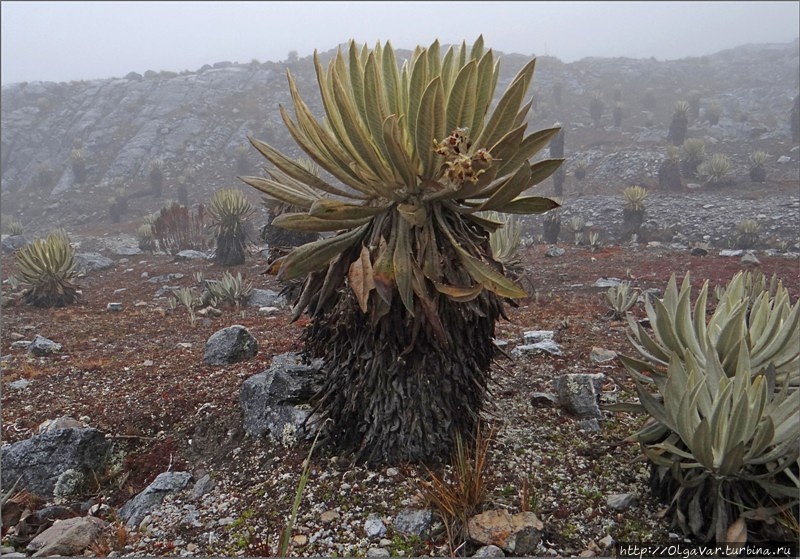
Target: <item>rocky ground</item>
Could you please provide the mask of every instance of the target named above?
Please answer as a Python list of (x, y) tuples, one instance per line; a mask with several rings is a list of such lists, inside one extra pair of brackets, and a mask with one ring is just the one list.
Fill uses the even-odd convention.
[[(80, 280), (83, 296), (78, 304), (59, 309), (34, 309), (23, 304), (8, 281), (3, 281), (2, 394), (4, 443), (13, 443), (30, 438), (42, 422), (67, 415), (102, 432), (112, 444), (112, 466), (80, 495), (43, 502), (30, 498), (26, 531), (4, 522), (4, 543), (20, 550), (56, 517), (85, 516), (91, 506), (105, 522), (103, 535), (90, 546), (93, 554), (153, 556), (274, 555), (280, 532), (287, 523), (309, 443), (290, 445), (267, 436), (256, 440), (245, 435), (238, 400), (243, 381), (266, 369), (275, 357), (296, 349), (303, 322), (289, 323), (287, 308), (265, 316), (257, 307), (227, 308), (199, 315), (193, 325), (185, 308), (170, 309), (162, 287), (197, 286), (197, 272), (214, 279), (224, 270), (206, 260), (176, 260), (168, 255), (122, 254), (99, 247), (112, 263), (108, 268), (89, 272)], [(535, 512), (542, 539), (518, 554), (541, 556), (609, 555), (614, 541), (676, 541), (662, 517), (665, 505), (652, 499), (647, 488), (648, 471), (637, 446), (624, 440), (641, 425), (642, 417), (605, 411), (596, 432), (580, 418), (533, 395), (538, 392), (555, 393), (557, 378), (574, 373), (602, 373), (602, 403), (631, 399), (632, 387), (616, 357), (603, 362), (606, 352), (633, 354), (622, 321), (610, 320), (599, 278), (629, 279), (638, 289), (663, 289), (670, 275), (692, 272), (693, 283), (725, 283), (742, 265), (738, 256), (720, 256), (717, 249), (702, 257), (662, 245), (608, 246), (595, 252), (563, 242), (564, 255), (548, 258), (546, 245), (533, 243), (521, 249), (524, 283), (534, 295), (509, 311), (510, 321), (498, 324), (498, 332), (512, 358), (497, 361), (485, 423), (493, 429), (484, 476), (487, 492), (481, 511)], [(430, 474), (420, 465), (366, 468), (321, 448), (312, 455), (309, 479), (292, 533), (290, 556), (448, 555), (452, 552), (440, 522), (420, 534), (408, 531), (407, 513), (431, 509), (422, 492)], [(232, 365), (208, 365), (202, 358), (207, 340), (217, 331), (237, 323), (248, 329), (259, 343), (255, 357)], [(189, 472), (163, 502), (131, 526), (122, 521), (121, 507), (165, 472)], [(797, 255), (774, 254), (756, 250), (763, 272), (780, 276), (796, 299), (800, 285)], [(515, 352), (530, 330), (551, 330), (562, 354)], [(261, 289), (280, 289), (273, 277), (260, 275), (265, 262), (254, 250), (247, 264), (235, 269)], [(62, 345), (53, 353), (35, 357), (24, 346), (38, 334)], [(98, 248), (99, 241), (75, 236), (80, 250)], [(3, 280), (14, 271), (13, 258), (3, 255)], [(102, 242), (119, 250), (122, 240), (112, 235)], [(472, 541), (458, 553), (473, 554), (480, 544)], [(640, 303), (632, 311), (634, 318), (645, 315)], [(108, 303), (122, 303), (120, 312), (109, 311)]]

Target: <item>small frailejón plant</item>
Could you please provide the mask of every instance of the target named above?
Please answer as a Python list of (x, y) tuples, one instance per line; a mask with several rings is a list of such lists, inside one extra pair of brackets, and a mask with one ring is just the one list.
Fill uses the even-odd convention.
[(225, 271), (219, 280), (203, 279), (201, 282), (204, 288), (203, 292), (200, 298), (202, 304), (209, 304), (216, 307), (222, 304), (233, 304), (237, 309), (245, 302), (246, 302), (252, 291), (252, 282), (244, 280), (240, 272), (234, 276), (227, 271)]
[(24, 294), (24, 302), (39, 307), (61, 307), (75, 302), (79, 295), (79, 289), (74, 282), (77, 276), (74, 259), (74, 250), (66, 233), (62, 230), (49, 234), (45, 239), (37, 239), (15, 252), (15, 260), (18, 272), (17, 277), (23, 285), (28, 286)]
[(681, 150), (681, 161), (683, 174), (687, 177), (692, 177), (696, 176), (699, 165), (705, 160), (705, 142), (700, 138), (689, 138), (684, 141)]
[(588, 162), (583, 159), (579, 159), (575, 164), (574, 173), (576, 180), (582, 180), (586, 178), (588, 167)]
[(758, 222), (752, 219), (745, 219), (738, 223), (736, 227), (735, 247), (746, 250), (754, 248), (758, 242), (760, 229)]
[(672, 119), (669, 128), (667, 139), (674, 146), (681, 146), (685, 140), (688, 129), (689, 108), (689, 103), (681, 100), (674, 103)]
[(704, 161), (698, 168), (698, 175), (703, 178), (706, 184), (711, 187), (720, 186), (726, 184), (731, 167), (730, 159), (725, 154), (714, 154), (711, 158)]
[(639, 291), (631, 288), (630, 281), (624, 281), (609, 288), (605, 295), (606, 302), (610, 308), (609, 317), (615, 320), (622, 320), (630, 309), (634, 306), (638, 299), (639, 295)]
[(708, 282), (704, 283), (692, 307), (690, 278), (687, 273), (679, 291), (674, 275), (670, 280), (663, 299), (645, 302), (652, 333), (629, 318), (630, 338), (643, 360), (621, 356), (622, 363), (636, 384), (640, 404), (622, 406), (629, 410), (644, 410), (650, 417), (641, 430), (634, 435), (651, 465), (651, 490), (670, 506), (667, 513), (673, 529), (702, 542), (726, 542), (734, 531), (740, 543), (750, 540), (796, 540), (798, 520), (797, 500), (800, 489), (800, 411), (800, 356), (799, 345), (800, 305), (791, 303), (788, 292), (780, 285), (773, 296), (765, 290), (749, 305), (743, 273), (736, 274), (722, 293), (710, 318), (706, 321)]
[(215, 258), (217, 263), (223, 266), (235, 266), (245, 263), (247, 237), (245, 225), (250, 216), (254, 213), (254, 207), (240, 191), (233, 189), (217, 190), (207, 208), (211, 221), (210, 225), (214, 232), (216, 239), (216, 245)]
[(20, 220), (12, 218), (13, 219), (3, 220), (3, 227), (8, 234), (13, 236), (16, 235), (21, 235), (24, 231), (24, 225)]
[(706, 109), (705, 112), (705, 117), (709, 124), (713, 126), (717, 125), (722, 115), (722, 109), (718, 101), (712, 101)]
[(164, 175), (163, 171), (164, 167), (164, 160), (157, 158), (150, 161), (149, 166), (149, 172), (148, 176), (152, 192), (156, 197), (160, 197), (163, 191), (163, 179)]
[(543, 222), (543, 237), (546, 242), (550, 244), (557, 244), (561, 227), (561, 218), (562, 212), (560, 208), (557, 208), (546, 213)]
[(646, 201), (648, 194), (647, 190), (639, 186), (626, 187), (623, 193), (625, 203), (623, 210), (623, 236), (627, 238), (636, 235), (638, 236), (646, 214)]
[(766, 181), (766, 169), (765, 165), (769, 155), (765, 152), (759, 150), (754, 152), (750, 155), (748, 163), (749, 163), (748, 170), (751, 181), (755, 183), (762, 183)]
[(569, 224), (569, 229), (573, 232), (574, 240), (574, 245), (579, 246), (585, 244), (585, 230), (586, 224), (584, 219), (580, 215), (575, 215), (570, 219)]
[(675, 191), (682, 191), (684, 187), (684, 182), (681, 170), (680, 157), (680, 153), (678, 148), (674, 146), (667, 146), (666, 155), (658, 170), (658, 182), (660, 187), (666, 190)]
[(319, 177), (266, 143), (251, 138), (252, 144), (277, 170), (267, 170), (269, 177), (242, 177), (243, 181), (272, 197), (300, 208), (298, 212), (277, 215), (272, 224), (295, 230), (334, 234), (297, 248), (275, 263), (279, 279), (306, 278), (294, 307), (294, 319), (306, 311), (312, 316), (303, 336), (307, 355), (325, 359), (326, 378), (315, 400), (315, 411), (325, 426), (327, 442), (367, 463), (436, 460), (448, 455), (458, 434), (471, 438), (483, 405), (492, 360), (497, 351), (493, 341), (496, 320), (503, 316), (505, 298), (527, 298), (527, 293), (507, 277), (502, 264), (493, 257), (488, 237), (503, 224), (477, 215), (481, 211), (521, 214), (541, 213), (558, 206), (550, 199), (526, 194), (527, 190), (549, 177), (564, 160), (533, 158), (559, 131), (553, 128), (527, 134), (526, 118), (532, 103), (524, 101), (533, 76), (535, 58), (524, 65), (495, 104), (492, 100), (500, 71), (493, 51), (484, 49), (482, 36), (471, 46), (450, 47), (442, 56), (438, 40), (426, 48), (418, 47), (401, 67), (389, 42), (371, 49), (351, 41), (345, 53), (340, 50), (325, 69), (315, 53), (314, 64), (326, 118), (318, 121), (302, 99), (291, 73), (287, 77), (296, 116), (281, 108), (284, 122), (299, 147), (332, 178)]

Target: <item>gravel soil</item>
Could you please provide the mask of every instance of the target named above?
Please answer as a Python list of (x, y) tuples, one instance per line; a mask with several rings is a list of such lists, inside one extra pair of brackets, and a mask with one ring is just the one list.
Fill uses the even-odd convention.
[[(215, 489), (195, 500), (186, 491), (169, 497), (138, 532), (115, 531), (94, 553), (144, 556), (262, 556), (276, 553), (280, 532), (287, 523), (309, 443), (288, 447), (272, 439), (254, 440), (244, 436), (237, 398), (243, 380), (266, 369), (274, 356), (297, 349), (305, 318), (291, 324), (288, 308), (266, 317), (255, 308), (223, 308), (220, 315), (199, 316), (193, 325), (185, 308), (169, 309), (166, 298), (154, 298), (161, 284), (147, 281), (153, 277), (179, 273), (169, 286), (196, 286), (195, 272), (217, 279), (225, 270), (206, 260), (177, 261), (169, 255), (141, 254), (114, 258), (114, 266), (81, 277), (81, 302), (64, 308), (38, 309), (25, 305), (6, 280), (2, 285), (2, 439), (7, 444), (30, 437), (41, 422), (67, 414), (103, 431), (115, 441), (115, 466), (104, 479), (96, 479), (90, 501), (106, 503), (113, 512), (165, 470), (191, 471), (196, 479), (209, 472)], [(595, 346), (632, 356), (624, 322), (610, 320), (603, 290), (592, 285), (600, 277), (628, 278), (637, 289), (663, 289), (671, 274), (690, 272), (694, 285), (726, 283), (741, 267), (738, 257), (721, 257), (715, 249), (705, 258), (666, 248), (608, 246), (597, 251), (565, 244), (563, 257), (546, 258), (547, 245), (533, 244), (521, 250), (522, 280), (533, 296), (508, 309), (510, 321), (498, 323), (497, 338), (509, 341), (508, 350), (522, 344), (523, 331), (552, 329), (564, 355), (539, 354), (498, 360), (493, 369), (494, 382), (485, 420), (494, 430), (484, 475), (488, 492), (483, 509), (532, 510), (544, 523), (544, 536), (535, 556), (609, 555), (609, 541), (670, 542), (674, 537), (663, 517), (664, 506), (651, 498), (647, 487), (648, 470), (637, 445), (625, 441), (643, 422), (643, 417), (606, 411), (599, 432), (583, 432), (580, 421), (559, 408), (531, 405), (532, 392), (554, 392), (553, 379), (568, 373), (605, 373), (602, 402), (632, 400), (634, 389), (617, 359), (598, 365), (589, 356)], [(294, 527), (290, 556), (363, 556), (378, 546), (397, 556), (449, 555), (451, 551), (441, 525), (426, 539), (395, 533), (391, 522), (404, 507), (426, 507), (420, 491), (430, 474), (419, 464), (367, 469), (323, 448), (314, 450), (309, 478)], [(244, 325), (260, 343), (257, 357), (235, 365), (215, 366), (203, 364), (204, 343), (215, 331), (234, 324)], [(764, 274), (780, 276), (795, 299), (800, 289), (799, 259), (756, 252)], [(260, 289), (281, 289), (274, 277), (261, 274), (266, 261), (254, 251), (245, 265), (233, 268)], [(49, 357), (32, 357), (12, 342), (32, 339), (37, 333), (63, 345), (61, 351)], [(369, 514), (377, 514), (389, 529), (383, 537), (369, 538), (363, 528)], [(607, 508), (608, 495), (632, 493), (638, 501), (624, 512)], [(14, 272), (13, 255), (2, 256), (2, 280)], [(630, 311), (636, 319), (645, 316), (641, 302)], [(120, 313), (106, 310), (109, 302), (123, 303)], [(25, 388), (10, 387), (24, 378)]]

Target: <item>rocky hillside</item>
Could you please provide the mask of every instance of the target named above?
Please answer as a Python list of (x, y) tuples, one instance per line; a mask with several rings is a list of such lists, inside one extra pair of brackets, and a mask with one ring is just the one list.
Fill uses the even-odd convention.
[[(262, 160), (246, 141), (249, 134), (269, 142), (295, 156), (300, 155), (280, 119), (278, 105), (291, 106), (285, 75), (287, 68), (296, 76), (302, 94), (316, 114), (322, 115), (311, 58), (288, 64), (272, 62), (241, 64), (222, 61), (191, 72), (130, 73), (123, 78), (63, 83), (31, 82), (2, 87), (2, 219), (20, 219), (28, 232), (42, 232), (60, 225), (72, 233), (82, 230), (133, 231), (144, 216), (181, 197), (179, 187), (185, 186), (189, 203), (205, 202), (216, 188), (237, 186), (236, 174), (257, 174)], [(630, 184), (657, 187), (656, 172), (666, 153), (668, 129), (675, 101), (686, 100), (694, 103), (688, 136), (704, 138), (708, 155), (721, 151), (731, 158), (733, 181), (747, 182), (747, 159), (754, 149), (767, 151), (770, 181), (796, 189), (799, 154), (789, 126), (791, 108), (800, 86), (798, 41), (787, 44), (748, 45), (702, 57), (670, 61), (587, 58), (568, 65), (553, 57), (539, 57), (533, 83), (534, 109), (531, 125), (536, 129), (560, 122), (564, 126), (567, 177), (564, 196), (578, 199), (582, 194), (617, 193)], [(501, 54), (499, 93), (527, 58), (519, 54)], [(108, 214), (112, 202), (125, 198), (128, 207), (116, 221)], [(603, 103), (601, 120), (592, 120), (588, 107), (595, 94)], [(571, 175), (579, 159), (588, 163), (587, 177), (580, 182)], [(149, 175), (154, 164), (161, 163), (162, 185), (159, 193)], [(718, 124), (710, 125), (705, 114), (715, 104), (722, 110)], [(614, 107), (622, 111), (619, 125), (614, 121)], [(409, 57), (409, 51), (397, 51), (401, 58)]]

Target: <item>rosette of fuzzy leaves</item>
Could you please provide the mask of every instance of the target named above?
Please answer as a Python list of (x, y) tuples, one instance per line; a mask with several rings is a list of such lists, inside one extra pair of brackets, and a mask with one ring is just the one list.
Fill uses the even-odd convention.
[(15, 252), (15, 259), (18, 270), (18, 276), (23, 283), (31, 286), (25, 291), (24, 299), (27, 303), (40, 307), (59, 307), (75, 302), (79, 294), (78, 288), (73, 282), (77, 275), (74, 259), (74, 251), (66, 233), (61, 231), (49, 234), (45, 239), (37, 239)]
[(225, 266), (232, 266), (244, 263), (246, 251), (246, 238), (245, 224), (247, 220), (254, 212), (254, 207), (240, 191), (233, 189), (223, 189), (216, 191), (208, 207), (208, 212), (211, 219), (211, 226), (216, 238), (216, 245), (215, 258), (218, 263)]
[[(555, 127), (526, 135), (526, 117), (532, 103), (523, 103), (534, 72), (535, 59), (526, 64), (512, 81), (492, 112), (490, 108), (500, 71), (491, 50), (484, 52), (482, 38), (471, 48), (449, 49), (443, 58), (437, 41), (426, 49), (417, 47), (411, 60), (400, 69), (390, 42), (371, 50), (351, 42), (347, 57), (339, 51), (325, 70), (315, 54), (315, 66), (326, 117), (319, 123), (301, 97), (291, 74), (288, 79), (297, 118), (281, 107), (282, 117), (293, 138), (312, 160), (339, 182), (323, 180), (272, 147), (254, 138), (250, 141), (275, 167), (267, 177), (243, 177), (244, 182), (275, 198), (305, 210), (278, 216), (272, 223), (292, 230), (339, 233), (295, 250), (280, 263), (279, 276), (289, 279), (328, 267), (344, 252), (353, 252), (348, 266), (340, 265), (333, 282), (341, 284), (352, 264), (362, 267), (377, 296), (371, 298), (375, 312), (385, 311), (395, 292), (409, 312), (414, 312), (414, 298), (429, 300), (422, 278), (439, 292), (457, 299), (469, 298), (484, 288), (504, 297), (525, 297), (524, 291), (506, 279), (482, 253), (480, 246), (500, 224), (475, 214), (487, 210), (519, 214), (541, 213), (559, 206), (553, 200), (523, 194), (558, 169), (562, 159), (531, 161), (559, 130)], [(448, 278), (442, 265), (451, 252), (457, 267), (466, 271), (465, 278)], [(353, 291), (366, 307), (367, 293), (354, 284)]]
[(707, 321), (706, 310), (708, 282), (703, 283), (693, 308), (690, 301), (691, 283), (687, 273), (679, 291), (673, 275), (662, 299), (644, 300), (653, 334), (629, 318), (632, 342), (644, 360), (621, 356), (622, 362), (636, 384), (640, 404), (616, 408), (644, 409), (651, 417), (635, 436), (651, 464), (651, 485), (655, 493), (670, 504), (669, 515), (673, 526), (702, 541), (725, 541), (730, 531), (744, 525), (757, 538), (786, 539), (792, 530), (776, 520), (790, 519), (796, 527), (800, 469), (800, 390), (800, 353), (798, 343), (798, 303), (792, 305), (784, 287), (778, 284), (757, 294), (747, 289), (747, 274), (737, 273), (719, 296), (716, 308)]
[(318, 176), (268, 144), (252, 138), (251, 143), (272, 165), (267, 177), (242, 177), (243, 181), (271, 197), (301, 210), (276, 216), (272, 224), (292, 230), (326, 234), (323, 238), (297, 248), (274, 263), (280, 279), (305, 278), (293, 310), (295, 319), (307, 311), (312, 318), (305, 332), (306, 352), (326, 361), (327, 376), (314, 407), (322, 421), (329, 419), (329, 436), (337, 446), (355, 451), (358, 458), (371, 462), (438, 459), (449, 455), (456, 433), (472, 436), (486, 390), (489, 366), (496, 351), (493, 341), (495, 321), (503, 314), (503, 300), (528, 295), (506, 275), (503, 265), (493, 257), (488, 236), (504, 224), (479, 214), (489, 211), (517, 214), (541, 213), (559, 206), (553, 200), (527, 194), (528, 189), (550, 176), (563, 160), (535, 158), (559, 130), (557, 127), (527, 134), (526, 118), (532, 103), (524, 100), (533, 76), (535, 59), (524, 65), (499, 98), (494, 97), (499, 75), (499, 63), (480, 37), (471, 47), (450, 48), (442, 55), (438, 41), (426, 48), (418, 47), (401, 67), (390, 43), (370, 49), (351, 42), (346, 53), (338, 51), (325, 69), (315, 52), (314, 61), (325, 118), (319, 121), (301, 97), (293, 76), (288, 76), (295, 117), (281, 106), (282, 119), (295, 141), (321, 171)]

